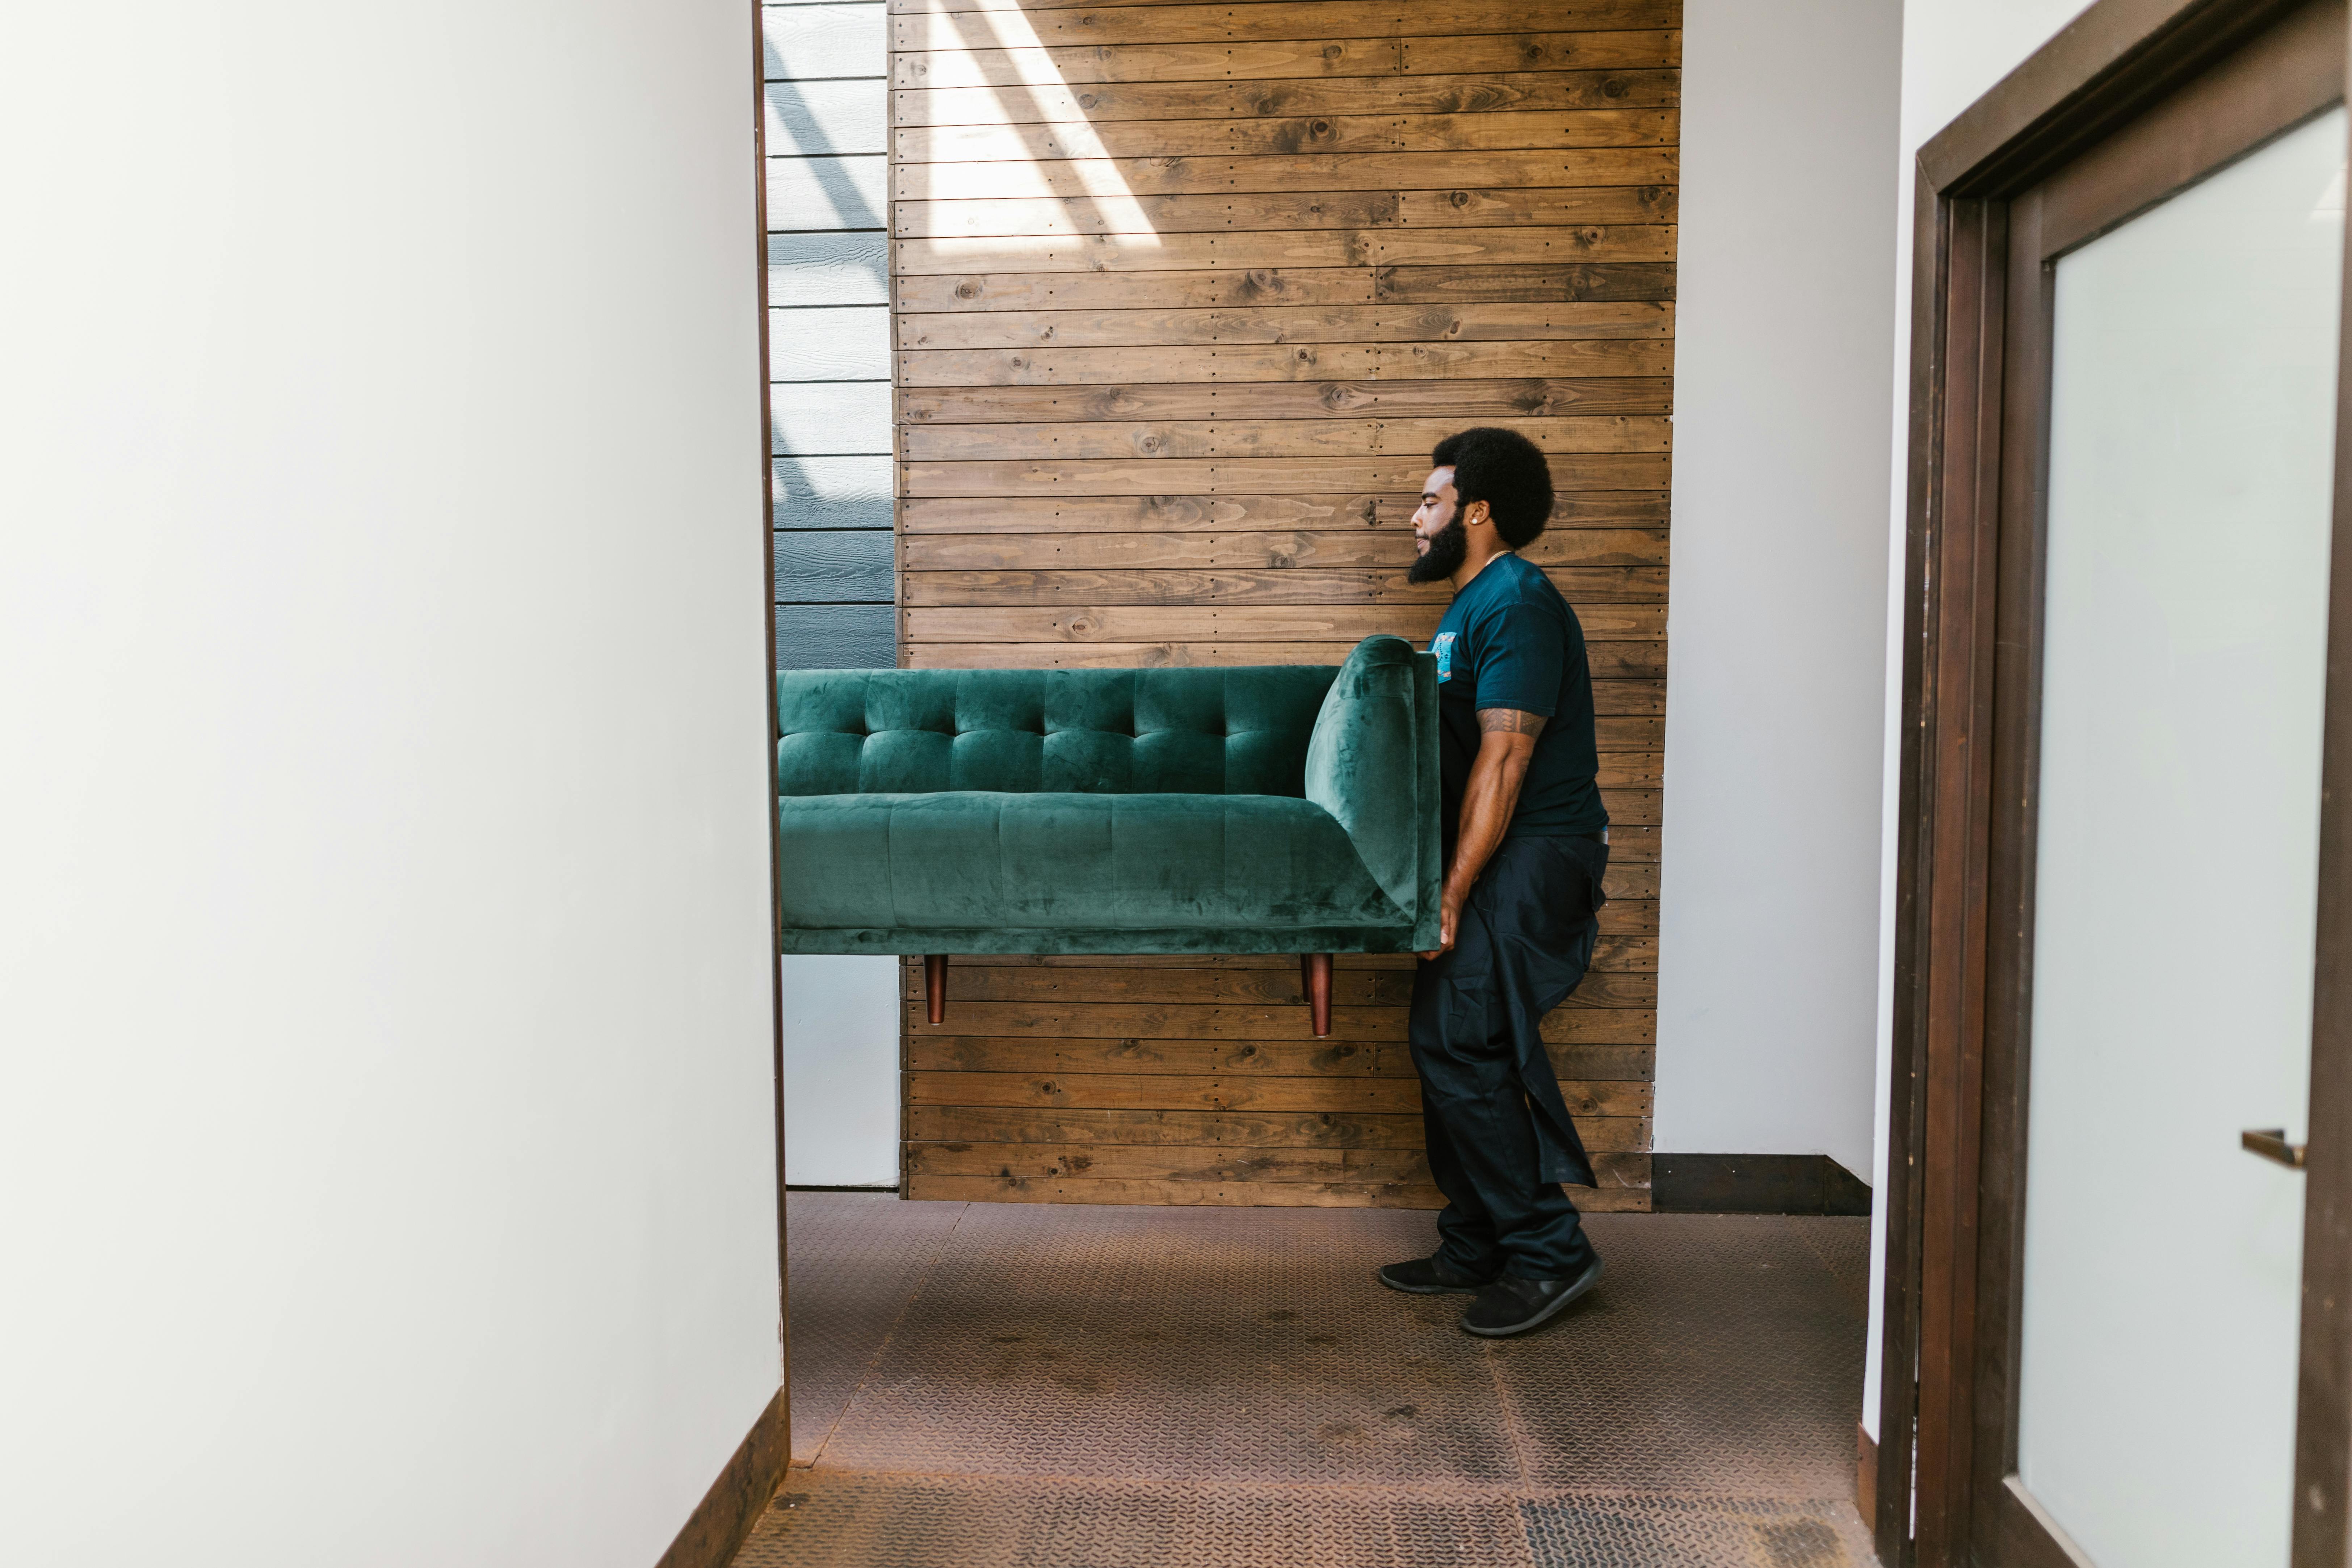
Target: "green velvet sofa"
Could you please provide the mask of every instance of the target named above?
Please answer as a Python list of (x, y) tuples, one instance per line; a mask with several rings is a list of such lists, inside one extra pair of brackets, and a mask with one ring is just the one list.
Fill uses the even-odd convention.
[(780, 671), (777, 764), (783, 952), (927, 955), (932, 1016), (941, 1016), (946, 953), (1300, 953), (1318, 1034), (1328, 1032), (1329, 955), (1336, 952), (1410, 952), (1436, 946), (1441, 875), (1435, 662), (1395, 637), (1364, 640), (1341, 666), (1121, 669)]

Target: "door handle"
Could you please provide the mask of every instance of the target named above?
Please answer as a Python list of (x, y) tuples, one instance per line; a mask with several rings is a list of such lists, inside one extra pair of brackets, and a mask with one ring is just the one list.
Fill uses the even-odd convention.
[(2246, 1130), (2241, 1135), (2242, 1148), (2288, 1168), (2300, 1171), (2305, 1168), (2306, 1145), (2287, 1142), (2284, 1129)]

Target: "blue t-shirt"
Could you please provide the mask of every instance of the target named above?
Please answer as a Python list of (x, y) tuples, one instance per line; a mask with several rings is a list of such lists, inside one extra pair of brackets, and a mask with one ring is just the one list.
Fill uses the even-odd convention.
[(1444, 831), (1450, 855), (1469, 770), (1482, 742), (1475, 710), (1508, 707), (1546, 717), (1506, 836), (1599, 835), (1609, 820), (1598, 789), (1594, 705), (1585, 640), (1574, 612), (1540, 570), (1513, 553), (1495, 557), (1455, 596), (1430, 646), (1439, 669)]

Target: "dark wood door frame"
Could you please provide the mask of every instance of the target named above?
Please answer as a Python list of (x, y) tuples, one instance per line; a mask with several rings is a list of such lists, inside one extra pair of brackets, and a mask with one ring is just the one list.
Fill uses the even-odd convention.
[[(1883, 1374), (1874, 1535), (1888, 1567), (2080, 1568), (2082, 1560), (2012, 1479), (2016, 1466), (2016, 1319), (2021, 1219), (2040, 628), (2042, 474), (2051, 309), (2049, 260), (2343, 99), (2347, 68), (2344, 0), (2100, 0), (1918, 152), (1916, 212), (1903, 719)], [(2352, 1487), (2352, 811), (2323, 811), (2294, 1568), (2344, 1568)], [(2352, 386), (2340, 399), (2323, 793), (2352, 799)]]

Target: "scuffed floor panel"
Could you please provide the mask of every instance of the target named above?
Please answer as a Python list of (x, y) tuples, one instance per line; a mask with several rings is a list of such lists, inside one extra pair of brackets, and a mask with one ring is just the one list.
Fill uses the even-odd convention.
[(1318, 1489), (877, 1475), (821, 1468), (805, 1479), (797, 1476), (737, 1560), (738, 1568), (865, 1568), (868, 1565), (1002, 1565), (1005, 1568), (1186, 1568), (1197, 1564), (1345, 1564), (1351, 1568), (1534, 1568), (1517, 1501), (1498, 1492), (1468, 1498)]
[(1228, 1210), (973, 1205), (864, 1394), (844, 1417), (824, 1458), (850, 1469), (1003, 1475), (1071, 1474), (1134, 1480), (1237, 1480), (1435, 1486), (1516, 1480), (1517, 1472), (1482, 1343), (1453, 1328), (1465, 1299), (1404, 1297), (1371, 1283), (1374, 1268), (1422, 1247), (1430, 1216), (1392, 1211)]
[(902, 1203), (891, 1193), (798, 1193), (787, 1194), (787, 1243), (792, 1443), (794, 1465), (811, 1464), (868, 1371), (903, 1310), (914, 1298), (966, 1206), (961, 1204)]
[(1866, 1253), (1866, 1220), (1766, 1216), (1672, 1215), (1595, 1217), (1589, 1226), (1611, 1270), (1580, 1318), (1562, 1330), (1499, 1343), (1496, 1366), (1523, 1432), (1530, 1479), (1547, 1487), (1791, 1498), (1850, 1493), (1867, 1318), (1805, 1242), (1842, 1226), (1854, 1251)]
[(1477, 1342), (1453, 1326), (1467, 1297), (1404, 1297), (1372, 1282), (1377, 1265), (1430, 1250), (1432, 1215), (1397, 1211), (917, 1205), (861, 1194), (794, 1194), (792, 1202), (795, 1465), (791, 1479), (737, 1562), (745, 1568), (1069, 1568), (1514, 1565), (1517, 1568), (1860, 1568), (1873, 1560), (1849, 1498), (1863, 1352), (1866, 1221), (1843, 1218), (1626, 1215), (1589, 1218), (1610, 1271), (1600, 1289), (1556, 1324), (1518, 1341)]

